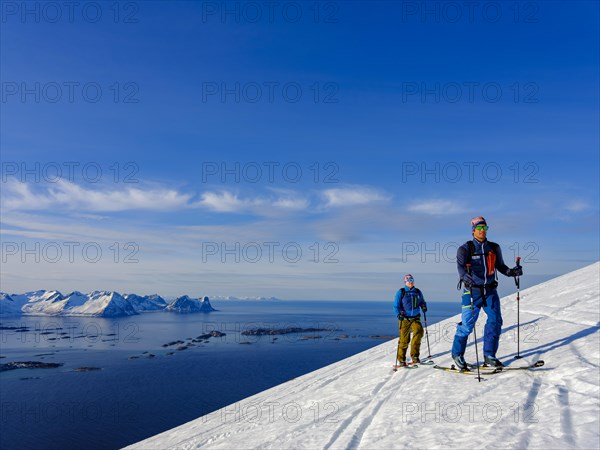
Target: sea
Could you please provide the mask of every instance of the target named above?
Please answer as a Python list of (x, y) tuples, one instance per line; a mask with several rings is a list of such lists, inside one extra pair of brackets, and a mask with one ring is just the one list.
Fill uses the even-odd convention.
[[(210, 313), (180, 314), (159, 311), (115, 319), (72, 317), (8, 317), (0, 320), (0, 363), (5, 370), (10, 362), (37, 362), (62, 364), (54, 368), (17, 369), (0, 371), (0, 449), (117, 449), (170, 429), (255, 394), (393, 339), (397, 339), (398, 329), (390, 301), (240, 301), (224, 300), (211, 302), (216, 311)], [(446, 339), (450, 348), (453, 329), (440, 329), (435, 323), (461, 312), (457, 302), (430, 302), (427, 314), (428, 338), (432, 341)], [(295, 328), (298, 332), (286, 334), (260, 335), (247, 333), (260, 328), (284, 330)], [(427, 339), (423, 337), (421, 355), (427, 356)], [(390, 352), (390, 369), (396, 356)]]

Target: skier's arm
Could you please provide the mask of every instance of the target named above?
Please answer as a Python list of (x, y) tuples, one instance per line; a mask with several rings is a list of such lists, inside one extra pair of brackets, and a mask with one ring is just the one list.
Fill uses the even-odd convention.
[(401, 303), (400, 299), (401, 295), (401, 291), (399, 290), (398, 290), (395, 296), (394, 305), (394, 312), (397, 318), (400, 314), (401, 307), (400, 303)]
[(420, 305), (421, 309), (425, 312), (427, 311), (427, 305), (424, 297), (422, 293), (421, 292), (420, 299)]
[(458, 248), (457, 253), (457, 268), (460, 280), (464, 280), (464, 277), (466, 273), (466, 264), (468, 252), (469, 251), (465, 244)]

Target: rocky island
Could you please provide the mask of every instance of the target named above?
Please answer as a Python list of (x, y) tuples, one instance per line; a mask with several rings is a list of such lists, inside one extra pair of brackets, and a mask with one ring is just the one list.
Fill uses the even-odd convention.
[(35, 361), (26, 361), (22, 362), (13, 362), (2, 364), (0, 364), (0, 372), (11, 370), (26, 368), (27, 369), (55, 368), (61, 367), (64, 364), (60, 363), (50, 363)]

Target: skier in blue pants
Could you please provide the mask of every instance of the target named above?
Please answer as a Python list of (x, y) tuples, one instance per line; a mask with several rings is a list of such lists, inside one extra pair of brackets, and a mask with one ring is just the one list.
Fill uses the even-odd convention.
[[(497, 271), (509, 277), (521, 276), (523, 272), (521, 267), (508, 268), (504, 263), (500, 246), (487, 240), (487, 233), (488, 227), (485, 219), (480, 216), (471, 220), (473, 239), (462, 245), (457, 252), (457, 267), (460, 279), (464, 287), (462, 298), (462, 321), (457, 327), (452, 348), (452, 356), (459, 370), (464, 370), (468, 368), (464, 355), (469, 335), (473, 330), (481, 308), (486, 312), (487, 319), (484, 331), (484, 363), (496, 367), (504, 366), (496, 357), (502, 325), (503, 324), (499, 297), (496, 289), (498, 285), (497, 278)], [(471, 295), (473, 300), (473, 308), (471, 308)]]

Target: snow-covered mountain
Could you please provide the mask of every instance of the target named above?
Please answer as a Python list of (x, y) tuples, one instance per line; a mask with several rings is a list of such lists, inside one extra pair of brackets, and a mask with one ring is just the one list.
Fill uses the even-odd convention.
[(23, 294), (14, 294), (0, 293), (0, 316), (24, 315), (63, 316), (90, 316), (113, 317), (128, 316), (147, 311), (166, 311), (182, 313), (209, 312), (216, 311), (212, 306), (208, 297), (204, 297), (202, 301), (185, 296), (179, 297), (169, 304), (165, 299), (156, 294), (148, 296), (140, 296), (136, 294), (127, 294), (123, 296), (116, 292), (104, 291), (95, 291), (86, 295), (76, 290), (64, 297), (59, 291), (40, 290)]
[(97, 291), (87, 294), (75, 291), (65, 297), (59, 291), (50, 291), (41, 290), (22, 294), (0, 294), (0, 314), (4, 316), (21, 314), (26, 315), (59, 316), (84, 316), (117, 317), (138, 314), (129, 302), (127, 302), (118, 292)]
[(209, 313), (207, 312), (217, 311), (217, 310), (213, 308), (210, 302), (209, 297), (205, 296), (204, 295), (201, 307), (202, 312)]
[(21, 309), (27, 299), (20, 299), (16, 296), (12, 296), (6, 293), (0, 293), (0, 316), (12, 316), (21, 314)]
[[(0, 293), (0, 316), (28, 315), (97, 316), (109, 317), (126, 316), (148, 311), (166, 311), (182, 313), (209, 312), (216, 311), (212, 306), (208, 297), (201, 299), (193, 299), (186, 295), (169, 302), (157, 294), (145, 296), (141, 296), (133, 293), (121, 296), (118, 292), (102, 291), (97, 291), (85, 294), (75, 290), (66, 296), (57, 291), (39, 290), (22, 294)], [(273, 297), (217, 297), (217, 299), (238, 300), (278, 300)]]
[(202, 312), (206, 313), (216, 311), (212, 306), (208, 297), (205, 296), (201, 302), (200, 299), (192, 299), (187, 294), (176, 299), (165, 308), (165, 311), (180, 313), (191, 313)]
[(140, 296), (136, 294), (126, 294), (123, 296), (132, 306), (136, 312), (153, 311), (157, 311), (165, 309), (168, 304), (166, 300), (160, 296), (156, 294), (148, 296)]
[(87, 294), (83, 294), (77, 290), (64, 297), (58, 293), (53, 301), (35, 301), (32, 299), (22, 308), (23, 314), (32, 315), (55, 315), (78, 316), (89, 316), (112, 317), (127, 316), (137, 314), (132, 306), (117, 292), (101, 291), (97, 291)]
[(59, 314), (62, 309), (62, 304), (66, 298), (59, 292), (55, 291), (37, 290), (39, 291), (29, 292), (22, 295), (24, 296), (13, 296), (13, 298), (17, 297), (23, 300), (25, 300), (21, 310), (23, 314), (40, 315), (50, 315)]
[[(547, 363), (534, 371), (509, 371), (484, 377), (486, 381), (478, 382), (475, 376), (445, 372), (423, 365), (415, 369), (391, 372), (397, 347), (395, 339), (326, 367), (270, 389), (183, 425), (127, 447), (133, 449), (228, 449), (232, 448), (255, 449), (384, 449), (545, 448), (600, 449), (600, 392), (598, 387), (600, 366), (600, 262), (522, 291), (520, 303), (520, 354), (524, 359), (513, 359), (517, 352), (517, 304), (515, 294), (501, 299), (504, 322), (498, 357), (510, 366), (519, 366), (541, 358)], [(450, 349), (456, 324), (461, 319), (459, 315), (428, 327), (431, 352), (437, 364), (451, 365)], [(479, 354), (481, 358), (485, 313), (479, 317), (477, 331)], [(468, 362), (475, 362), (475, 348), (471, 339), (466, 356)], [(425, 336), (421, 348), (421, 357), (428, 355)], [(429, 303), (430, 314), (435, 311), (435, 303)], [(527, 275), (520, 278), (523, 286), (527, 281)]]
[(136, 315), (137, 313), (131, 304), (126, 300), (117, 292), (103, 291), (94, 291), (88, 295), (88, 300), (81, 304), (68, 305), (68, 311), (73, 315), (77, 315), (111, 317), (127, 316)]

